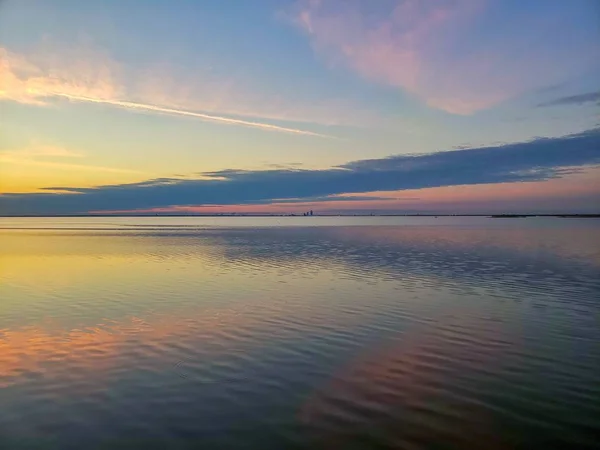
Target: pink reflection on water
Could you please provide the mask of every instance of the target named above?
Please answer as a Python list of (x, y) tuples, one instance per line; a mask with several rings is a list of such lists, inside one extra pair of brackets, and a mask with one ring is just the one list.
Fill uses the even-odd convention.
[(512, 352), (518, 351), (519, 345), (514, 333), (509, 334), (502, 330), (501, 324), (492, 320), (474, 321), (466, 309), (436, 318), (426, 324), (416, 325), (405, 334), (376, 347), (369, 348), (341, 368), (323, 385), (312, 393), (299, 412), (299, 419), (308, 429), (321, 448), (344, 448), (360, 439), (377, 436), (393, 448), (426, 448), (430, 444), (443, 442), (451, 448), (484, 448), (502, 449), (511, 448), (503, 439), (490, 410), (478, 400), (478, 392), (485, 392), (487, 388), (480, 386), (483, 373), (498, 374), (509, 360)]

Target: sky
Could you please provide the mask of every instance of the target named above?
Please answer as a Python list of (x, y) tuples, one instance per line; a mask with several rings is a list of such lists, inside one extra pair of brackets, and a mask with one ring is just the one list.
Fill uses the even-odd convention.
[(74, 0), (0, 0), (0, 215), (131, 213), (147, 214), (234, 213), (301, 213), (310, 209), (318, 213), (600, 213), (600, 3), (596, 0), (177, 0), (108, 0), (89, 2)]

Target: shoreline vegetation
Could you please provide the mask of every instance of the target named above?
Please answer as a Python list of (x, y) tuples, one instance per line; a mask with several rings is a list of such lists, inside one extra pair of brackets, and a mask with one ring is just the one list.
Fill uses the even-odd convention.
[(158, 217), (477, 217), (500, 218), (520, 218), (543, 217), (566, 218), (600, 218), (600, 214), (316, 214), (307, 216), (303, 214), (267, 214), (235, 213), (221, 213), (219, 214), (65, 214), (43, 215), (0, 215), (0, 218), (53, 217)]

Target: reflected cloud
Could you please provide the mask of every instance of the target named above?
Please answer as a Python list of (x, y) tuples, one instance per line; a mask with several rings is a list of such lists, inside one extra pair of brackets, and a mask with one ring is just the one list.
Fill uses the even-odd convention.
[[(474, 401), (480, 392), (490, 388), (483, 385), (481, 372), (499, 373), (508, 361), (511, 352), (518, 351), (518, 336), (508, 336), (498, 323), (472, 320), (469, 309), (459, 309), (432, 319), (426, 324), (415, 325), (403, 334), (367, 349), (331, 376), (330, 380), (316, 390), (301, 408), (298, 418), (325, 448), (343, 448), (360, 439), (379, 434), (385, 435), (390, 445), (400, 448), (409, 442), (443, 442), (457, 448), (512, 448), (503, 438), (499, 425), (495, 424), (490, 410)], [(449, 395), (460, 389), (461, 395)]]
[[(181, 346), (180, 358), (199, 359), (206, 353), (249, 349), (263, 340), (293, 336), (305, 328), (328, 330), (361, 325), (366, 315), (352, 313), (352, 308), (362, 308), (347, 296), (349, 314), (339, 314), (335, 302), (324, 305), (320, 296), (303, 294), (319, 286), (352, 289), (354, 279), (366, 283), (392, 282), (408, 293), (417, 287), (451, 288), (459, 283), (463, 292), (482, 292), (507, 297), (528, 293), (531, 302), (550, 288), (554, 296), (568, 295), (571, 304), (587, 305), (594, 297), (600, 264), (595, 228), (580, 228), (574, 241), (571, 229), (515, 228), (478, 228), (471, 226), (336, 227), (249, 229), (195, 229), (188, 226), (165, 229), (129, 227), (129, 232), (122, 226), (99, 230), (3, 232), (0, 236), (2, 252), (2, 276), (7, 286), (19, 287), (38, 308), (47, 297), (56, 299), (51, 308), (60, 312), (64, 293), (101, 291), (106, 298), (131, 289), (131, 282), (147, 284), (148, 296), (154, 298), (153, 289), (164, 293), (163, 286), (176, 286), (180, 300), (167, 306), (161, 303), (130, 305), (141, 313), (113, 319), (107, 318), (76, 328), (66, 327), (57, 320), (0, 329), (0, 370), (3, 387), (16, 383), (30, 372), (49, 377), (66, 367), (76, 368), (76, 377), (98, 375), (123, 363), (122, 354), (129, 352), (168, 356), (170, 348)], [(469, 357), (472, 344), (504, 340), (494, 323), (469, 323), (470, 341), (453, 341), (452, 324), (478, 315), (467, 310), (453, 312), (424, 326), (414, 337), (401, 335), (402, 346), (367, 351), (366, 360), (353, 363), (347, 371), (352, 386), (354, 372), (365, 388), (351, 395), (385, 396), (385, 392), (371, 392), (372, 386), (385, 386), (384, 380), (407, 386), (401, 401), (421, 401), (420, 384), (427, 381), (426, 365), (414, 370), (413, 358), (420, 361), (422, 349), (432, 345), (449, 358)], [(265, 295), (263, 281), (289, 273), (297, 283)], [(194, 300), (199, 292), (211, 292), (211, 282), (227, 287), (215, 301)], [(315, 400), (305, 413), (309, 418), (324, 414), (317, 405), (330, 400)], [(222, 296), (243, 299), (238, 302), (219, 300)], [(86, 304), (85, 308), (95, 311), (101, 304)], [(445, 348), (447, 342), (457, 347)], [(338, 387), (326, 388), (333, 393)]]
[[(33, 373), (50, 378), (61, 375), (65, 367), (70, 367), (71, 375), (79, 379), (88, 378), (97, 379), (107, 372), (124, 365), (123, 354), (136, 354), (139, 358), (160, 356), (171, 360), (171, 369), (174, 376), (182, 375), (180, 365), (183, 360), (195, 361), (228, 352), (246, 352), (259, 345), (263, 336), (273, 337), (282, 334), (281, 327), (289, 322), (289, 315), (293, 316), (291, 323), (309, 324), (313, 327), (330, 327), (335, 324), (342, 325), (358, 324), (358, 318), (315, 315), (311, 307), (296, 305), (286, 305), (274, 300), (271, 304), (262, 303), (258, 314), (255, 305), (244, 305), (231, 308), (218, 307), (186, 310), (175, 313), (150, 316), (145, 318), (129, 317), (117, 321), (109, 320), (92, 326), (64, 331), (51, 331), (59, 327), (50, 322), (33, 327), (0, 329), (0, 387), (7, 387), (22, 382), (28, 375)], [(183, 359), (173, 359), (173, 354), (169, 353), (175, 346), (182, 349), (178, 353)], [(293, 333), (293, 330), (283, 330), (283, 334)]]
[[(445, 442), (457, 448), (505, 448), (498, 425), (494, 397), (497, 387), (522, 371), (551, 369), (562, 354), (544, 353), (547, 343), (566, 343), (566, 331), (589, 326), (578, 343), (579, 356), (594, 346), (596, 329), (590, 315), (599, 289), (599, 270), (586, 259), (599, 252), (595, 226), (569, 227), (547, 233), (543, 226), (512, 228), (489, 219), (480, 228), (479, 219), (447, 225), (420, 219), (397, 226), (304, 227), (259, 227), (234, 227), (218, 219), (160, 218), (52, 219), (11, 219), (7, 224), (28, 222), (51, 229), (0, 230), (0, 297), (0, 388), (7, 389), (9, 401), (38, 431), (53, 421), (31, 413), (30, 405), (57, 405), (57, 420), (68, 424), (75, 413), (88, 422), (121, 420), (123, 411), (148, 429), (169, 430), (169, 418), (185, 417), (185, 429), (197, 430), (199, 417), (213, 430), (215, 413), (225, 415), (224, 424), (235, 426), (244, 405), (251, 416), (257, 407), (266, 412), (266, 429), (271, 430), (272, 420), (283, 420), (284, 431), (298, 428), (313, 440), (312, 447), (345, 448), (373, 437), (400, 447), (416, 442)], [(580, 380), (595, 373), (592, 359), (582, 363)], [(563, 249), (587, 248), (589, 253), (566, 258)], [(579, 316), (586, 320), (565, 322), (563, 316)], [(547, 329), (553, 317), (561, 317), (552, 330)], [(94, 437), (108, 429), (101, 427), (89, 434)], [(536, 393), (527, 392), (534, 405)]]

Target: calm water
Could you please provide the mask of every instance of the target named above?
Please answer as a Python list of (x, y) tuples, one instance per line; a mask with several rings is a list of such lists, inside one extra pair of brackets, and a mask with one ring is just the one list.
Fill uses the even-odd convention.
[(600, 430), (600, 221), (570, 219), (403, 218), (122, 218), (0, 219), (0, 449), (206, 448), (210, 449), (521, 448), (592, 448)]

